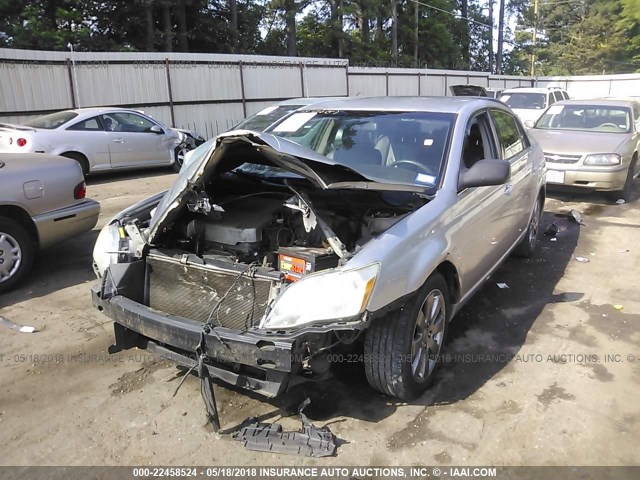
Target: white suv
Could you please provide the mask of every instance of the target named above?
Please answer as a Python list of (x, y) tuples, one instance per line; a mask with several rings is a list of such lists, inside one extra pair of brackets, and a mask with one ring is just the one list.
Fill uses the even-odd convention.
[(513, 111), (528, 128), (532, 127), (545, 110), (552, 104), (558, 101), (569, 99), (569, 96), (566, 91), (558, 87), (536, 88), (519, 87), (517, 88), (503, 90), (500, 100), (508, 105)]

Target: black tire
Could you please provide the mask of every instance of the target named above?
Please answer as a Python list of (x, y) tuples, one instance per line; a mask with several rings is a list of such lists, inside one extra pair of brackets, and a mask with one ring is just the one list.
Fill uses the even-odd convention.
[[(364, 349), (364, 366), (367, 379), (371, 387), (385, 394), (407, 400), (417, 397), (429, 387), (441, 362), (440, 357), (445, 340), (450, 312), (450, 300), (446, 281), (441, 274), (434, 272), (406, 305), (382, 318), (374, 320), (366, 333)], [(433, 325), (438, 334), (437, 347), (430, 354), (426, 343), (421, 349), (415, 348), (419, 341), (418, 326), (419, 314), (432, 298), (435, 302), (435, 297), (439, 298), (437, 317)], [(422, 351), (420, 359), (427, 359), (422, 377), (417, 372), (418, 368), (413, 367), (421, 364), (418, 358), (418, 350)], [(425, 328), (429, 322), (428, 318), (424, 323)]]
[[(5, 292), (13, 288), (22, 281), (29, 271), (33, 262), (35, 251), (34, 244), (27, 231), (20, 223), (8, 218), (0, 217), (0, 293)], [(19, 256), (19, 262), (16, 267), (16, 256)]]
[(175, 148), (174, 153), (175, 160), (172, 167), (174, 171), (179, 173), (184, 163), (184, 157), (189, 150), (190, 152), (190, 148), (186, 146), (179, 146)]
[(86, 178), (90, 172), (90, 168), (89, 163), (86, 157), (80, 153), (72, 152), (68, 152), (61, 154), (61, 156), (72, 159), (79, 163), (82, 169), (83, 175)]
[(515, 247), (514, 254), (521, 257), (531, 257), (535, 252), (537, 244), (537, 240), (539, 233), (542, 214), (543, 210), (542, 197), (538, 196), (525, 234), (520, 243)]
[(624, 186), (621, 190), (612, 191), (607, 193), (609, 197), (612, 201), (616, 201), (622, 199), (626, 202), (630, 200), (632, 191), (635, 170), (637, 163), (637, 157), (635, 154), (630, 164)]

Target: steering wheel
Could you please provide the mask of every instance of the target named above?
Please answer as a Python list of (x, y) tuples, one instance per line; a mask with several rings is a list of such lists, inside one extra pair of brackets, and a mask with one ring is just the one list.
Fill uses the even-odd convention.
[(599, 124), (598, 128), (607, 127), (612, 127), (618, 129), (619, 129), (618, 125), (611, 123), (604, 123), (600, 125)]
[(416, 161), (412, 160), (397, 160), (388, 165), (391, 167), (396, 167), (403, 164), (410, 165), (416, 167), (420, 171), (427, 174), (430, 174), (430, 171), (422, 164)]

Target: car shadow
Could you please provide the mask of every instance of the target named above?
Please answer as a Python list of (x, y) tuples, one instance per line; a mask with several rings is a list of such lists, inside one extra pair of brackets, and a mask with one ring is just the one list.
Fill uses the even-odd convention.
[(171, 167), (153, 167), (153, 168), (134, 170), (111, 171), (102, 173), (92, 174), (87, 177), (87, 185), (92, 186), (107, 184), (113, 182), (127, 180), (131, 180), (154, 177), (159, 177), (169, 175), (176, 175), (176, 174)]
[[(412, 405), (430, 406), (456, 403), (470, 396), (493, 378), (510, 363), (526, 341), (527, 334), (545, 306), (550, 303), (579, 300), (584, 295), (580, 292), (553, 293), (556, 285), (563, 275), (577, 245), (581, 227), (568, 215), (547, 211), (543, 215), (542, 227), (544, 231), (552, 222), (559, 226), (556, 241), (550, 242), (550, 236), (540, 235), (538, 249), (534, 257), (527, 259), (512, 257), (505, 262), (463, 308), (450, 325), (441, 367), (438, 371), (431, 387), (420, 397), (408, 403)], [(311, 420), (326, 421), (344, 416), (375, 423), (393, 414), (399, 406), (408, 404), (374, 391), (367, 383), (363, 364), (357, 360), (332, 365), (334, 377), (325, 381), (298, 385), (276, 399), (265, 400), (285, 412), (295, 413), (301, 402), (309, 396), (311, 403), (304, 411)], [(506, 283), (508, 288), (500, 289), (496, 283)], [(346, 357), (357, 359), (356, 355)]]
[[(96, 278), (92, 268), (92, 257), (93, 247), (99, 233), (98, 228), (90, 231), (39, 252), (36, 256), (31, 272), (23, 282), (15, 289), (0, 295), (0, 308), (19, 303), (26, 300), (45, 296), (49, 294)], [(87, 290), (87, 298), (89, 294)]]

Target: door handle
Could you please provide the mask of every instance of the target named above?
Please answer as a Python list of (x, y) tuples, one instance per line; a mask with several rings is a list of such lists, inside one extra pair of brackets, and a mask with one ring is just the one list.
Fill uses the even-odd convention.
[(124, 139), (120, 138), (119, 139), (115, 139), (114, 138), (113, 143), (124, 143)]
[(512, 193), (513, 185), (511, 184), (506, 184), (504, 190), (505, 195), (510, 196)]

